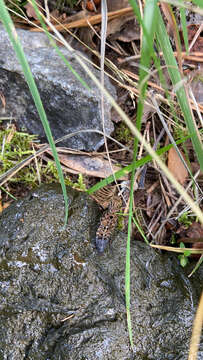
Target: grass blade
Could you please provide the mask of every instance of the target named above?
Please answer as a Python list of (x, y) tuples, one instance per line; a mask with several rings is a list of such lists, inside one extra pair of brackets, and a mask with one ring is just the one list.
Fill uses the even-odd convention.
[(28, 86), (41, 120), (48, 140), (53, 153), (61, 184), (65, 203), (65, 218), (64, 223), (66, 226), (68, 215), (68, 202), (66, 189), (63, 174), (56, 149), (52, 135), (43, 105), (35, 82), (33, 77), (28, 63), (24, 53), (16, 31), (14, 25), (8, 12), (5, 5), (3, 0), (0, 0), (0, 18), (9, 36), (11, 42), (16, 53), (16, 55), (22, 67), (25, 78), (27, 82)]
[(201, 170), (203, 170), (203, 148), (201, 140), (197, 131), (195, 127), (193, 118), (189, 104), (185, 89), (181, 84), (182, 80), (175, 58), (172, 49), (168, 36), (161, 14), (158, 8), (158, 19), (157, 34), (157, 38), (160, 44), (161, 49), (162, 49), (165, 60), (172, 83), (175, 87), (178, 83), (180, 86), (176, 91), (177, 98), (180, 106), (187, 126), (190, 134), (191, 138), (200, 166)]
[(180, 8), (180, 13), (181, 27), (183, 32), (184, 46), (185, 44), (186, 53), (188, 54), (189, 49), (188, 36), (187, 28), (186, 17), (186, 13), (184, 8)]
[(195, 360), (197, 359), (198, 347), (200, 342), (201, 332), (203, 325), (203, 291), (202, 293), (199, 304), (196, 314), (193, 326), (192, 335), (190, 346), (190, 348), (188, 360)]
[(197, 5), (201, 8), (203, 8), (203, 5), (202, 0), (192, 0), (190, 1)]
[[(115, 176), (111, 175), (110, 176), (102, 180), (93, 186), (89, 189), (87, 191), (88, 194), (93, 194), (93, 193), (107, 185), (111, 184), (115, 179), (118, 180), (122, 177), (131, 172), (133, 167), (133, 164), (131, 164), (119, 170), (113, 175)], [(152, 160), (152, 156), (148, 155), (143, 158), (135, 162), (135, 165), (136, 169), (146, 164)], [(157, 150), (156, 153), (157, 155), (161, 155), (163, 154), (173, 147), (173, 146), (174, 145), (170, 144), (166, 146)], [(176, 145), (178, 145), (186, 141), (189, 137), (189, 136), (177, 141), (176, 140)]]
[[(139, 132), (141, 130), (142, 118), (143, 111), (144, 105), (144, 100), (147, 87), (147, 81), (142, 82), (148, 74), (148, 70), (150, 65), (152, 54), (154, 53), (153, 46), (153, 40), (155, 32), (156, 25), (157, 7), (157, 0), (148, 0), (146, 1), (143, 24), (144, 32), (142, 42), (141, 57), (139, 73), (139, 85), (143, 84), (140, 89), (140, 96), (138, 104), (137, 114), (136, 119), (136, 127)], [(126, 251), (126, 258), (125, 281), (125, 292), (126, 302), (127, 320), (129, 335), (131, 346), (133, 349), (132, 328), (131, 324), (130, 307), (130, 244), (132, 227), (133, 209), (133, 201), (134, 187), (136, 164), (139, 140), (135, 136), (134, 145), (134, 150), (132, 168), (131, 182), (130, 195), (129, 210), (128, 225), (128, 231)], [(135, 2), (129, 1), (132, 5), (137, 16), (142, 23), (139, 11)]]

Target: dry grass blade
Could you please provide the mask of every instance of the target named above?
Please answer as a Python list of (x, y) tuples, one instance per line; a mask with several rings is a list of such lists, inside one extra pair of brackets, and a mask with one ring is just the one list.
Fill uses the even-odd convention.
[[(101, 58), (100, 63), (101, 71), (100, 75), (101, 83), (102, 87), (104, 87), (104, 71), (105, 55), (106, 39), (107, 31), (108, 13), (106, 0), (102, 0), (101, 3), (101, 13), (102, 17), (101, 32), (101, 55), (100, 53)], [(111, 173), (114, 174), (114, 172), (113, 168), (108, 149), (107, 139), (106, 138), (105, 121), (104, 100), (104, 94), (102, 90), (101, 91), (101, 109), (102, 127), (104, 135), (104, 140), (107, 156), (111, 170)], [(115, 177), (115, 181), (117, 185), (118, 186), (117, 182)]]
[[(159, 85), (151, 81), (148, 81), (148, 86), (152, 88), (154, 90), (159, 91), (164, 94), (165, 92), (165, 90)], [(129, 77), (138, 81), (139, 77), (135, 74), (128, 70), (124, 69), (123, 68), (122, 72)], [(128, 88), (130, 92), (131, 91), (136, 94), (139, 94), (138, 90), (135, 88), (125, 85), (122, 86), (126, 88)], [(193, 110), (197, 110), (195, 104), (194, 106), (194, 101), (190, 98), (189, 100), (191, 107)], [(160, 97), (161, 101), (168, 104), (168, 102), (165, 97), (162, 97), (159, 93), (159, 99)], [(203, 105), (199, 104), (197, 104), (198, 108), (201, 113), (203, 113)], [(175, 97), (176, 99), (176, 93), (171, 91), (169, 91), (169, 95), (173, 98)], [(151, 96), (149, 91), (146, 92), (148, 98), (152, 97)], [(130, 79), (127, 79), (129, 83), (131, 83)], [(202, 60), (203, 62), (203, 57)]]
[(169, 251), (177, 253), (185, 253), (183, 252), (188, 251), (192, 254), (201, 254), (199, 255), (203, 254), (203, 249), (187, 248), (181, 248), (173, 247), (169, 246), (159, 245), (150, 244), (151, 247), (154, 248), (162, 250)]
[(169, 4), (161, 3), (161, 7), (163, 12), (167, 19), (170, 29), (172, 32), (174, 36), (175, 43), (177, 51), (177, 56), (179, 68), (179, 69), (182, 74), (182, 54), (180, 46), (180, 40), (179, 35), (177, 29), (177, 25), (174, 14), (173, 13)]
[[(199, 63), (199, 62), (202, 63), (203, 61), (203, 53), (201, 52), (192, 52), (188, 55), (186, 52), (182, 52), (182, 58), (186, 60), (193, 61)], [(178, 56), (177, 52), (174, 52), (174, 56)], [(162, 54), (164, 53), (160, 53), (160, 56), (164, 55)]]
[(193, 326), (192, 336), (191, 338), (189, 354), (188, 360), (196, 360), (197, 358), (198, 348), (199, 346), (201, 333), (203, 325), (203, 291), (201, 297), (200, 301), (196, 314)]
[[(100, 14), (92, 16), (88, 16), (83, 19), (78, 20), (67, 24), (60, 25), (55, 25), (55, 29), (59, 31), (63, 31), (66, 29), (71, 29), (75, 28), (88, 27), (90, 22), (91, 25), (95, 25), (101, 23), (102, 19), (102, 15)], [(108, 12), (107, 17), (108, 15), (108, 20), (112, 20), (113, 19), (118, 18), (125, 15), (132, 14), (133, 12), (132, 8), (130, 7), (119, 10), (110, 12)], [(37, 32), (41, 32), (44, 30), (35, 27), (30, 30), (32, 31)], [(51, 27), (48, 26), (47, 29), (48, 31), (52, 31)]]

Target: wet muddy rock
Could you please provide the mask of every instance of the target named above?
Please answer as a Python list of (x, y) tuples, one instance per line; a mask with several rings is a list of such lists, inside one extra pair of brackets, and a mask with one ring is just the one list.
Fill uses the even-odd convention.
[[(130, 349), (126, 320), (124, 285), (125, 277), (125, 257), (126, 235), (118, 232), (103, 255), (97, 253), (95, 245), (95, 237), (100, 215), (98, 207), (88, 196), (69, 189), (69, 216), (67, 228), (63, 229), (64, 209), (63, 197), (59, 187), (47, 187), (33, 192), (26, 198), (16, 202), (3, 212), (0, 221), (0, 359), (19, 360), (25, 359), (34, 360), (105, 360), (110, 359), (131, 360), (187, 360), (192, 323), (201, 291), (203, 272), (201, 267), (190, 281), (186, 276), (191, 269), (182, 270), (175, 256), (161, 255), (144, 244), (132, 241), (131, 282), (131, 305), (134, 351)], [(198, 360), (203, 359), (203, 343), (201, 343)]]

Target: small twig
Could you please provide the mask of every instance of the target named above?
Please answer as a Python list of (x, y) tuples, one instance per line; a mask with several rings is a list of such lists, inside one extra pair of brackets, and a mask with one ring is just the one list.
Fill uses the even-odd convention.
[(192, 41), (189, 46), (189, 53), (190, 51), (194, 45), (196, 41), (203, 29), (203, 24), (201, 24), (194, 37)]
[(33, 143), (32, 146), (34, 158), (36, 168), (38, 180), (39, 184), (41, 184), (41, 177), (40, 173), (37, 159), (36, 152), (34, 148)]

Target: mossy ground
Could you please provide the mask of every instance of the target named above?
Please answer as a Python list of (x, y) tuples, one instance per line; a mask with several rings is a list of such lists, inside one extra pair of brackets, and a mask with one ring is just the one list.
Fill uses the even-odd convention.
[[(14, 125), (10, 125), (0, 128), (0, 177), (4, 175), (9, 170), (13, 169), (15, 166), (35, 153), (35, 148), (34, 148), (38, 141), (36, 135), (30, 135), (25, 132), (21, 132), (17, 131)], [(37, 187), (42, 183), (50, 184), (51, 183), (58, 183), (59, 181), (57, 170), (54, 161), (44, 161), (43, 158), (38, 157), (33, 160), (16, 173), (12, 175), (6, 183), (1, 188), (3, 194), (6, 190), (6, 193), (17, 197), (21, 195), (19, 190), (22, 186), (22, 193), (25, 189), (29, 190)], [(65, 175), (65, 182), (67, 186), (71, 186), (84, 191), (86, 188), (81, 174), (74, 176)]]

